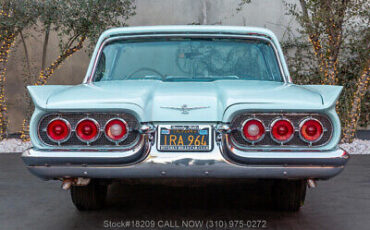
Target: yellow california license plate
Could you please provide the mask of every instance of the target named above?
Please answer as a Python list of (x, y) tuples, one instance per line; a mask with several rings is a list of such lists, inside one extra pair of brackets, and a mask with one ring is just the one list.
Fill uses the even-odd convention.
[(164, 125), (159, 127), (158, 144), (157, 148), (161, 151), (211, 151), (211, 126), (207, 125), (198, 125), (180, 126)]

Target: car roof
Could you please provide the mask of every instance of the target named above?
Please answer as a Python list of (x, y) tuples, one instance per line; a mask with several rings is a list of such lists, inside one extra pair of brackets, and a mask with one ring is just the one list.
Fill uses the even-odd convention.
[(269, 37), (274, 40), (276, 39), (275, 34), (271, 30), (264, 28), (256, 27), (234, 26), (207, 25), (172, 25), (168, 26), (149, 26), (127, 27), (122, 27), (110, 29), (104, 32), (101, 37), (105, 38), (115, 36), (133, 34), (142, 34), (165, 33), (207, 33), (230, 34), (235, 34), (246, 35), (250, 34), (255, 35), (260, 35)]

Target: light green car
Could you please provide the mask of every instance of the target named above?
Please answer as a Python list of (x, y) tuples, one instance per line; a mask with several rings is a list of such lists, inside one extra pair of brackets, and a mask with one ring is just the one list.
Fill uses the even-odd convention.
[(109, 183), (118, 180), (130, 179), (169, 180), (173, 179), (189, 181), (195, 178), (199, 181), (204, 178), (204, 183), (221, 178), (227, 181), (262, 179), (273, 181), (273, 199), (277, 208), (296, 212), (304, 202), (307, 184), (314, 186), (314, 180), (331, 178), (342, 171), (349, 155), (337, 146), (341, 135), (340, 121), (335, 111), (336, 102), (342, 90), (342, 86), (310, 85), (293, 85), (278, 39), (271, 31), (260, 28), (212, 26), (154, 26), (110, 29), (102, 34), (94, 52), (83, 83), (75, 86), (50, 85), (27, 87), (36, 106), (31, 120), (30, 133), (33, 147), (24, 152), (22, 157), (29, 170), (39, 178), (61, 180), (65, 189), (71, 188), (72, 200), (79, 210), (89, 210), (103, 207)]

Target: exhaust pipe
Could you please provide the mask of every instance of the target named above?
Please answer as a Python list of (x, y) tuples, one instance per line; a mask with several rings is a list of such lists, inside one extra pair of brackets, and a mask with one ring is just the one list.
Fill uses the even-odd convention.
[(89, 184), (91, 179), (89, 178), (84, 178), (80, 177), (78, 178), (69, 178), (63, 179), (62, 186), (61, 186), (63, 190), (68, 190), (70, 189), (72, 185), (77, 186), (85, 186)]
[(62, 185), (62, 189), (65, 190), (69, 190), (72, 185), (73, 181), (72, 179), (63, 179)]
[(74, 185), (79, 186), (85, 186), (89, 184), (90, 182), (90, 178), (86, 178), (78, 177), (80, 178), (76, 178), (78, 179), (76, 180)]
[(316, 188), (317, 185), (316, 184), (315, 180), (311, 179), (308, 179), (307, 181), (309, 189), (310, 188)]

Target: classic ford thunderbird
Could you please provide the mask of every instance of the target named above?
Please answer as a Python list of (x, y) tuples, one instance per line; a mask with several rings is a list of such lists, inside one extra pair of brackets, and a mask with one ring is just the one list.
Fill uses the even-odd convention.
[(279, 42), (270, 30), (260, 28), (209, 26), (158, 26), (147, 27), (115, 28), (103, 33), (98, 42), (82, 84), (73, 86), (62, 85), (28, 86), (35, 108), (29, 127), (33, 148), (26, 150), (22, 157), (29, 170), (38, 177), (45, 179), (62, 180), (62, 188), (71, 190), (72, 201), (79, 210), (89, 210), (103, 207), (109, 183), (119, 180), (142, 180), (163, 181), (171, 179), (205, 181), (261, 180), (272, 182), (271, 192), (275, 206), (281, 210), (297, 211), (304, 202), (307, 186), (315, 186), (315, 180), (329, 179), (342, 171), (349, 155), (337, 146), (341, 134), (340, 121), (335, 111), (336, 102), (342, 90), (342, 86), (310, 85), (293, 85)]

